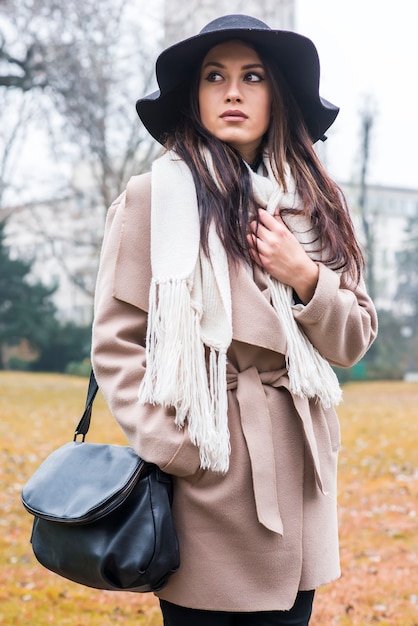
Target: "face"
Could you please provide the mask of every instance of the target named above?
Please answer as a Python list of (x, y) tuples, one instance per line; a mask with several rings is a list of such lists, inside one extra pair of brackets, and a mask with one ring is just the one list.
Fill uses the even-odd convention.
[(248, 163), (254, 162), (263, 137), (269, 126), (271, 111), (271, 87), (260, 57), (254, 49), (238, 41), (228, 41), (212, 48), (204, 58), (201, 68), (198, 95), (201, 121), (204, 127), (216, 137), (234, 147)]

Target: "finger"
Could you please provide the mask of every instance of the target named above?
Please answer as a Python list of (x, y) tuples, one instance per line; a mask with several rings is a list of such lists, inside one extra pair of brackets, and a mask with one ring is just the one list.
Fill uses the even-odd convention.
[(253, 235), (249, 234), (247, 237), (248, 244), (249, 248), (249, 252), (251, 257), (257, 264), (262, 265), (261, 260), (259, 254), (258, 246), (258, 242), (257, 240)]
[(287, 228), (283, 221), (279, 214), (279, 213), (271, 215), (264, 210), (259, 211), (259, 223), (263, 224), (264, 227), (271, 231), (275, 231), (277, 232), (283, 228)]
[(258, 222), (255, 220), (254, 220), (249, 223), (249, 231), (250, 231), (252, 235), (252, 233), (256, 234), (258, 225)]
[[(266, 226), (268, 226), (268, 224), (273, 225), (276, 220), (276, 218), (268, 213), (265, 209), (258, 209), (258, 219), (255, 219), (250, 222), (249, 225), (253, 230), (259, 225), (262, 224)], [(281, 219), (280, 217), (279, 215), (279, 219)]]
[[(262, 222), (260, 221), (254, 221), (250, 223), (250, 231), (255, 237), (259, 239), (268, 240), (271, 235), (272, 231), (271, 224), (270, 222), (270, 227)], [(273, 218), (273, 222), (275, 221)]]
[(273, 215), (269, 214), (266, 215), (270, 216), (267, 218), (272, 227), (279, 225), (281, 229), (284, 229), (289, 230), (288, 226), (282, 218), (279, 209), (276, 209), (276, 210)]
[(258, 263), (264, 264), (268, 256), (271, 249), (271, 246), (266, 242), (261, 239), (251, 235), (248, 236), (249, 248), (250, 252), (255, 259), (256, 259)]
[(281, 216), (280, 213), (274, 213), (274, 215), (273, 216), (276, 223), (276, 224), (280, 224), (283, 228), (288, 228)]
[(250, 247), (256, 250), (261, 242), (262, 240), (254, 233), (248, 233), (247, 236), (247, 240)]
[(258, 243), (262, 242), (270, 246), (275, 246), (280, 240), (279, 234), (277, 231), (270, 228), (262, 224), (259, 224), (256, 234), (257, 240)]

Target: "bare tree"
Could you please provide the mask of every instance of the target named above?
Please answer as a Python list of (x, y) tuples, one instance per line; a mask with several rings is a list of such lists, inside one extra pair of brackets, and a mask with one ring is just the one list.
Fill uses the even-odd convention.
[[(0, 73), (4, 78), (0, 91), (29, 94), (37, 105), (32, 109), (22, 109), (21, 129), (26, 123), (25, 134), (9, 134), (0, 146), (0, 184), (10, 189), (10, 165), (17, 138), (25, 136), (29, 143), (34, 126), (48, 137), (51, 156), (50, 179), (36, 198), (20, 198), (15, 207), (9, 206), (9, 212), (15, 212), (16, 218), (9, 231), (14, 237), (16, 248), (22, 252), (30, 247), (39, 260), (40, 271), (44, 270), (48, 258), (55, 259), (57, 269), (83, 292), (90, 294), (103, 230), (103, 219), (108, 206), (124, 187), (131, 174), (144, 171), (161, 148), (147, 133), (138, 120), (135, 110), (135, 100), (154, 88), (154, 63), (157, 52), (173, 37), (177, 39), (186, 33), (180, 31), (186, 13), (197, 27), (220, 14), (219, 5), (212, 0), (193, 1), (187, 7), (181, 0), (148, 2), (143, 0), (68, 0), (4, 0), (0, 5), (0, 27), (7, 23), (0, 45)], [(227, 12), (248, 12), (266, 19), (273, 7), (294, 4), (293, 0), (254, 0), (250, 10), (244, 0), (232, 0)], [(59, 165), (67, 162), (71, 165), (63, 175)], [(22, 176), (27, 188), (27, 171)], [(276, 24), (288, 28), (290, 24)]]
[(6, 2), (5, 16), (10, 19), (9, 40), (0, 41), (0, 69), (2, 59), (23, 69), (20, 74), (4, 76), (3, 87), (19, 87), (28, 90), (39, 84), (44, 88), (39, 100), (43, 105), (45, 127), (53, 117), (54, 123), (49, 125), (55, 153), (59, 159), (59, 148), (69, 144), (75, 160), (87, 162), (96, 182), (96, 202), (101, 202), (105, 208), (119, 192), (134, 171), (140, 171), (147, 165), (155, 146), (141, 127), (134, 108), (135, 100), (151, 87), (152, 77), (153, 38), (145, 33), (151, 31), (156, 18), (143, 7), (140, 14), (134, 0), (102, 0), (99, 4), (93, 0), (67, 0), (63, 3), (52, 0), (14, 0), (13, 4)]
[[(147, 168), (152, 157), (160, 147), (141, 126), (135, 110), (135, 100), (153, 87), (153, 48), (162, 31), (152, 10), (144, 7), (139, 11), (135, 0), (102, 0), (99, 4), (92, 0), (67, 0), (63, 3), (52, 0), (13, 0), (0, 7), (0, 18), (9, 22), (3, 41), (3, 65), (0, 57), (0, 70), (16, 60), (31, 61), (33, 78), (36, 59), (39, 82), (29, 80), (30, 70), (15, 73), (21, 81), (4, 81), (0, 88), (0, 97), (8, 97), (12, 93), (30, 93), (36, 101), (37, 118), (30, 118), (28, 107), (22, 107), (20, 116), (10, 115), (7, 129), (0, 129), (0, 191), (12, 183), (8, 175), (13, 151), (24, 124), (29, 127), (26, 137), (30, 138), (34, 124), (51, 138), (52, 172), (55, 164), (72, 159), (72, 174), (58, 184), (53, 178), (37, 202), (20, 201), (14, 206), (3, 207), (3, 211), (15, 214), (8, 231), (19, 254), (31, 249), (38, 259), (39, 272), (43, 270), (47, 260), (53, 258), (63, 277), (91, 296), (106, 209), (124, 186), (132, 173), (139, 173)], [(34, 86), (42, 86), (43, 90), (34, 90)]]
[(0, 34), (0, 61), (6, 68), (0, 75), (0, 87), (13, 88), (18, 88), (23, 91), (27, 91), (36, 87), (46, 87), (45, 66), (42, 50), (35, 42), (25, 50), (23, 57), (17, 58), (8, 52), (5, 38)]
[(372, 298), (376, 296), (375, 273), (374, 263), (375, 261), (375, 248), (374, 233), (372, 219), (368, 209), (367, 194), (368, 179), (370, 160), (370, 154), (371, 132), (375, 117), (372, 104), (369, 100), (364, 106), (360, 114), (361, 122), (361, 147), (360, 152), (361, 164), (359, 201), (358, 201), (361, 220), (364, 234), (367, 253), (367, 273), (366, 278), (369, 292)]
[[(31, 31), (30, 24), (28, 8), (29, 4), (20, 0), (3, 0), (0, 5), (0, 87), (20, 89), (25, 92), (38, 87), (44, 88), (46, 84), (44, 51), (39, 38)], [(36, 10), (37, 0), (34, 1), (33, 14)]]
[(11, 94), (4, 89), (0, 94), (0, 107), (3, 113), (13, 111), (13, 115), (7, 115), (8, 123), (0, 126), (0, 222), (6, 217), (6, 213), (2, 208), (2, 201), (4, 194), (12, 183), (12, 172), (15, 159), (17, 155), (18, 149), (24, 140), (28, 117), (27, 117), (30, 104), (26, 94)]
[(69, 0), (60, 7), (60, 18), (66, 35), (61, 42), (50, 47), (51, 62), (47, 64), (47, 80), (55, 106), (61, 114), (64, 123), (60, 129), (60, 136), (65, 137), (78, 147), (80, 156), (89, 166), (96, 182), (97, 199), (106, 208), (122, 188), (131, 174), (148, 166), (150, 158), (157, 147), (141, 127), (135, 111), (135, 100), (150, 88), (153, 78), (150, 43), (138, 22), (134, 25), (128, 18), (134, 4), (128, 0), (102, 0), (99, 6), (94, 0), (85, 0), (82, 4), (77, 0)]

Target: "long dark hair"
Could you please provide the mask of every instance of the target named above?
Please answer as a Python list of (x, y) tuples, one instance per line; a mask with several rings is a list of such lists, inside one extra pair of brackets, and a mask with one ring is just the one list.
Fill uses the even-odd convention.
[[(286, 189), (285, 167), (287, 162), (294, 178), (304, 213), (310, 217), (316, 236), (317, 252), (321, 254), (322, 261), (334, 269), (347, 271), (355, 280), (359, 280), (364, 264), (364, 258), (356, 238), (352, 222), (342, 190), (328, 175), (316, 154), (298, 105), (284, 79), (271, 64), (267, 56), (259, 53), (271, 82), (272, 100), (272, 122), (260, 146), (260, 155), (266, 148), (276, 180)], [(208, 254), (208, 227), (213, 222), (229, 258), (236, 261), (242, 259), (250, 260), (246, 238), (249, 220), (257, 217), (249, 170), (239, 153), (232, 147), (213, 136), (201, 123), (198, 102), (199, 71), (195, 74), (189, 89), (190, 96), (181, 123), (167, 136), (165, 147), (174, 151), (184, 160), (191, 170), (195, 184), (200, 216), (202, 248)], [(215, 180), (210, 172), (202, 153), (203, 148), (208, 149), (212, 157)], [(287, 213), (299, 213), (300, 209), (278, 209), (285, 222)]]

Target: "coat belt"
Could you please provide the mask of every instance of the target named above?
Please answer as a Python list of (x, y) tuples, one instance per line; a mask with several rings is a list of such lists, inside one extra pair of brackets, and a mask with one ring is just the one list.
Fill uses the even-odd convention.
[[(273, 532), (283, 535), (283, 525), (279, 507), (277, 486), (274, 448), (271, 418), (266, 395), (264, 389), (264, 385), (288, 388), (288, 378), (285, 370), (281, 370), (266, 372), (259, 372), (254, 366), (242, 371), (228, 371), (228, 390), (236, 389), (241, 418), (242, 427), (249, 453), (257, 514), (260, 523)], [(319, 456), (311, 420), (308, 400), (292, 396), (295, 408), (302, 421), (307, 444), (312, 456), (316, 481), (319, 487), (323, 492), (320, 470)]]

